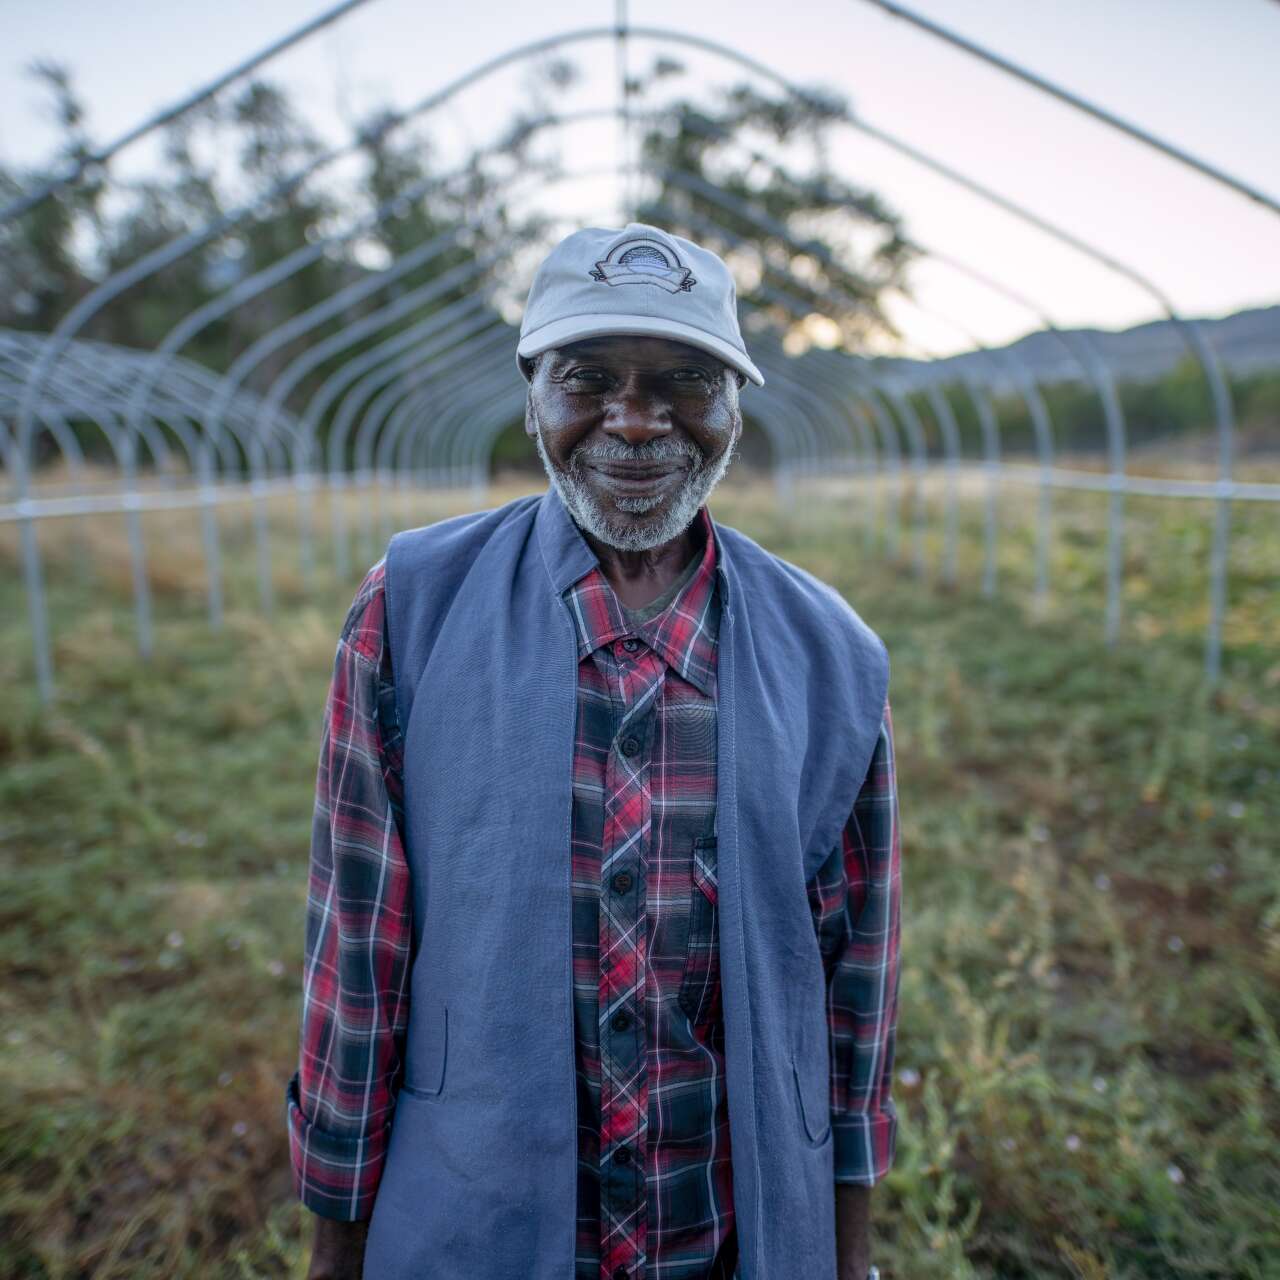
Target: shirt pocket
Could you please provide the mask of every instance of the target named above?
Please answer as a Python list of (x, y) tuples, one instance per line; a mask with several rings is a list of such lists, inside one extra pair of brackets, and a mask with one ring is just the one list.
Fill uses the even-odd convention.
[(720, 1006), (717, 845), (716, 837), (697, 837), (693, 842), (691, 865), (691, 886), (687, 950), (678, 999), (681, 1009), (695, 1025), (713, 1019)]

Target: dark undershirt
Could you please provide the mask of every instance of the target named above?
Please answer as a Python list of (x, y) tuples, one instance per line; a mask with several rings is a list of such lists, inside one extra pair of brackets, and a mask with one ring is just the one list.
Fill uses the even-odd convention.
[(618, 600), (625, 618), (630, 627), (635, 628), (656, 616), (668, 606), (693, 575), (701, 561), (704, 548), (699, 548), (671, 586), (645, 605), (635, 608), (629, 607)]

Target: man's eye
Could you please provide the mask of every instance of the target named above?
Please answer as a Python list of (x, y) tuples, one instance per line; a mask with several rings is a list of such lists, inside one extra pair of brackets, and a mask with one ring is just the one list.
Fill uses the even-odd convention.
[(707, 380), (707, 375), (705, 371), (699, 368), (693, 367), (676, 370), (673, 375), (678, 381), (703, 381)]
[(597, 382), (603, 380), (604, 375), (601, 370), (591, 368), (571, 369), (567, 376), (570, 380), (580, 381)]

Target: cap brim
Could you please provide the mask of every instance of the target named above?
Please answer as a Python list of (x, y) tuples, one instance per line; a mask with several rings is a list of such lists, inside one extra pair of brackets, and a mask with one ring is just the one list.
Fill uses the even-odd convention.
[(563, 318), (548, 324), (521, 338), (517, 348), (517, 357), (531, 357), (548, 350), (593, 337), (630, 335), (661, 337), (683, 342), (713, 354), (745, 376), (758, 387), (764, 384), (763, 376), (751, 360), (741, 350), (695, 326), (661, 318), (618, 314), (597, 314)]

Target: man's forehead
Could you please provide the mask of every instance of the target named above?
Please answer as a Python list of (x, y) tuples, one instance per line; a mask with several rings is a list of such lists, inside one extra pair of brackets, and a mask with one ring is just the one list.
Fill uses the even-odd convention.
[(547, 353), (555, 360), (592, 359), (611, 362), (620, 362), (634, 360), (647, 363), (655, 361), (672, 360), (698, 364), (715, 371), (726, 369), (727, 365), (715, 355), (688, 344), (665, 338), (634, 335), (606, 335), (582, 340), (553, 349)]

